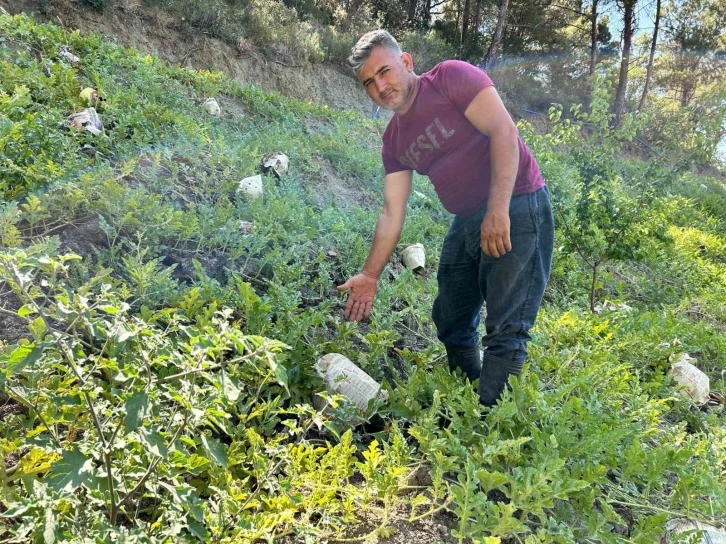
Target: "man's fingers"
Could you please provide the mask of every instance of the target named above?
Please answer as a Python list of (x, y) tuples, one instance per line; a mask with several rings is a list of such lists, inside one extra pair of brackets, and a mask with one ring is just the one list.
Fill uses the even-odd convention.
[(355, 321), (361, 321), (359, 320), (363, 317), (364, 309), (364, 304), (360, 303), (361, 302), (356, 302), (353, 309), (353, 315), (352, 319)]
[(343, 284), (339, 286), (337, 286), (337, 290), (339, 291), (343, 291), (347, 290), (351, 288), (351, 280), (349, 280)]
[(349, 296), (344, 312), (344, 317), (345, 315), (346, 319), (350, 318), (353, 307), (355, 302), (351, 295)]
[(351, 320), (355, 321), (359, 321), (366, 317), (370, 315), (372, 307), (372, 301), (365, 301), (367, 302), (360, 301), (355, 304), (351, 313)]
[(487, 239), (483, 241), (482, 248), (486, 255), (498, 258), (500, 255), (496, 244), (493, 240)]
[(484, 253), (488, 256), (490, 255), (489, 251), (488, 242), (486, 239), (482, 238), (481, 243), (481, 248)]
[(495, 244), (499, 255), (504, 255), (507, 251), (505, 247), (504, 239), (500, 237), (498, 237)]
[(498, 258), (503, 255), (512, 250), (511, 240), (508, 234), (507, 235), (488, 238), (482, 237), (481, 247), (486, 255)]

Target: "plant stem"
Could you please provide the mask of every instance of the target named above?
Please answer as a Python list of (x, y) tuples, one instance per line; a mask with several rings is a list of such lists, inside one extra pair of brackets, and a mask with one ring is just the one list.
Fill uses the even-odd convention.
[(23, 321), (29, 324), (31, 321), (29, 318), (20, 316), (15, 312), (7, 310), (1, 307), (0, 308), (0, 314), (4, 314), (10, 316)]
[(698, 519), (688, 515), (654, 506), (649, 505), (616, 500), (612, 499), (606, 500), (610, 504), (614, 504), (636, 508), (651, 510), (657, 512), (668, 514), (675, 517), (704, 522), (709, 524), (718, 523), (714, 520), (708, 519)]
[(414, 522), (425, 518), (433, 515), (442, 510), (447, 508), (447, 505), (451, 502), (450, 500), (445, 502), (441, 505), (436, 508), (428, 510), (428, 511), (420, 515), (414, 517), (410, 517), (407, 522)]
[[(117, 508), (120, 508), (128, 502), (132, 496), (134, 494), (141, 488), (148, 479), (156, 467), (161, 461), (162, 457), (157, 457), (152, 462), (145, 473), (133, 489), (126, 494), (117, 504)], [(169, 443), (168, 448), (170, 449), (181, 435), (183, 430), (184, 430), (188, 421), (188, 416), (184, 416), (184, 420), (177, 430), (171, 441)]]
[[(116, 524), (117, 507), (115, 501), (115, 493), (113, 483), (113, 475), (111, 461), (111, 450), (105, 438), (101, 424), (92, 401), (88, 392), (84, 390), (83, 395), (90, 412), (100, 439), (102, 443), (104, 462), (106, 466), (108, 484), (110, 496), (109, 512), (112, 525)], [(46, 326), (47, 330), (55, 332), (54, 337), (59, 350), (77, 378), (82, 387), (86, 387), (86, 383), (76, 365), (73, 357), (63, 342), (63, 338), (64, 334), (52, 328), (50, 323), (47, 317), (42, 310), (28, 292), (18, 274), (17, 269), (12, 269), (16, 277), (16, 280), (25, 297), (34, 307)]]
[(191, 375), (206, 371), (217, 370), (223, 366), (220, 364), (215, 364), (208, 367), (200, 368), (195, 368), (163, 378), (164, 379), (159, 380), (159, 383), (165, 383)]

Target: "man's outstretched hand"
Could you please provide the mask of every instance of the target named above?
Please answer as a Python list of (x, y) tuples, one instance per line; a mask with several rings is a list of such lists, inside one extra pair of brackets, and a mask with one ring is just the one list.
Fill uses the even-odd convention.
[(377, 278), (368, 275), (363, 272), (352, 277), (345, 283), (337, 287), (338, 291), (344, 291), (351, 289), (344, 312), (344, 316), (351, 321), (359, 321), (364, 317), (369, 316), (377, 289)]

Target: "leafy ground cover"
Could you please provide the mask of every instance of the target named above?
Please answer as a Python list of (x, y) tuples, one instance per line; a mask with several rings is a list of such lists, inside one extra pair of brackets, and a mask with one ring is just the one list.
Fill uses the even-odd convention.
[[(369, 322), (345, 323), (335, 286), (359, 269), (367, 253), (380, 202), (379, 123), (240, 86), (215, 72), (196, 72), (168, 65), (150, 56), (18, 16), (0, 15), (0, 332), (0, 540), (10, 542), (194, 542), (313, 542), (394, 540), (425, 520), (436, 519), (436, 534), (418, 535), (420, 542), (657, 542), (670, 518), (685, 517), (718, 523), (726, 517), (726, 430), (722, 406), (696, 407), (679, 395), (668, 372), (670, 356), (687, 351), (710, 376), (712, 391), (723, 391), (726, 368), (726, 197), (722, 179), (698, 177), (660, 157), (646, 162), (623, 161), (617, 149), (633, 135), (634, 124), (611, 132), (602, 85), (589, 113), (565, 121), (553, 107), (554, 130), (546, 136), (521, 126), (549, 181), (557, 211), (558, 232), (553, 275), (533, 339), (528, 367), (497, 407), (484, 415), (471, 386), (448, 372), (430, 320), (438, 252), (449, 221), (426, 180), (417, 178), (401, 245), (422, 241), (429, 255), (425, 272), (416, 275), (391, 259)], [(323, 387), (312, 368), (320, 354), (343, 353), (384, 384), (391, 398), (370, 416), (355, 413), (338, 398), (332, 414), (314, 410), (311, 395)], [(236, 192), (238, 181), (257, 172), (262, 157), (277, 150), (290, 155), (291, 171), (280, 179), (266, 173), (263, 198), (247, 201)], [(105, 132), (99, 137), (66, 128), (64, 119), (85, 106), (77, 95), (87, 86), (98, 89)], [(200, 103), (215, 95), (223, 108), (220, 118), (207, 115)], [(76, 65), (58, 54), (63, 46), (81, 59)]]

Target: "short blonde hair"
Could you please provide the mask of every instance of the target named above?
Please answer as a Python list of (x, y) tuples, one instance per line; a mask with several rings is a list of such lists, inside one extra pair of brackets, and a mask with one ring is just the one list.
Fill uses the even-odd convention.
[(381, 29), (368, 32), (361, 37), (351, 51), (351, 55), (347, 60), (349, 65), (357, 75), (365, 62), (369, 57), (373, 49), (378, 46), (387, 48), (401, 54), (402, 51), (396, 39), (388, 32)]

